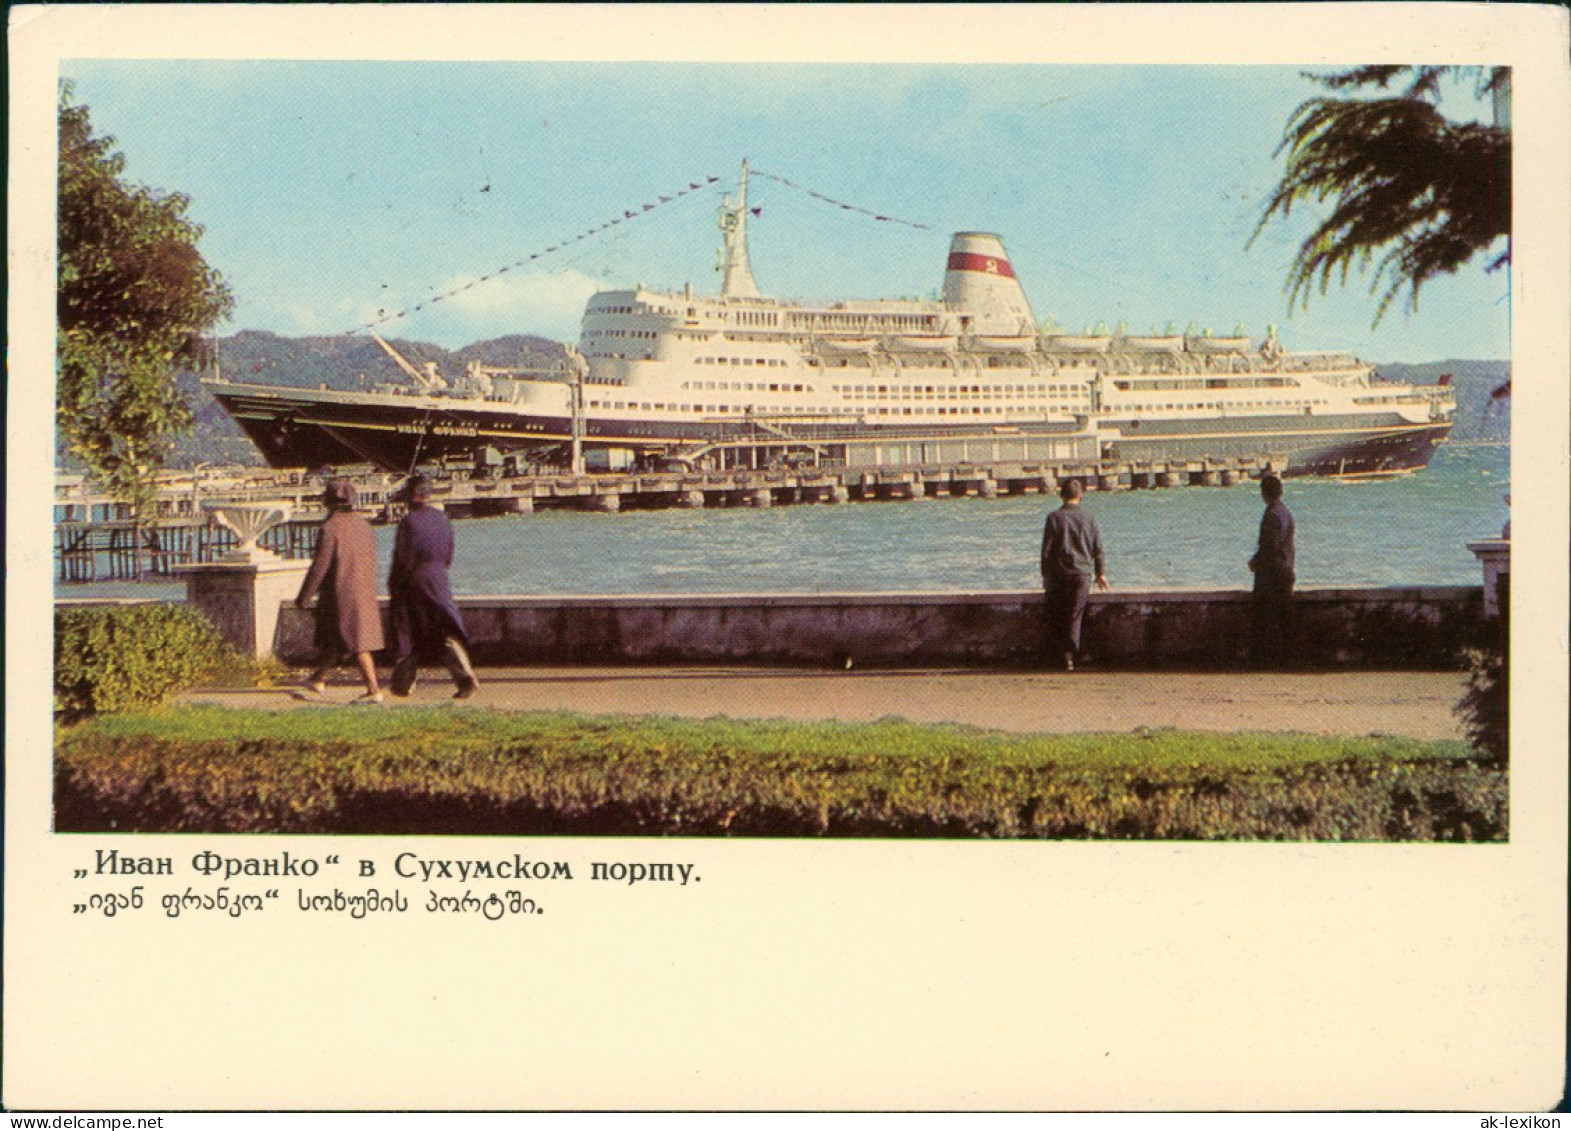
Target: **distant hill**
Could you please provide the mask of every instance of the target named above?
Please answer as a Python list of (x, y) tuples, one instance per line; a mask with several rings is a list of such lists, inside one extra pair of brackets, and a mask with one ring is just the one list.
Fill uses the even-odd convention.
[[(242, 331), (219, 342), (221, 371), (228, 379), (295, 386), (357, 389), (406, 380), (405, 375), (375, 342), (363, 336), (289, 338), (262, 331)], [(1450, 360), (1436, 363), (1379, 365), (1378, 376), (1394, 381), (1433, 385), (1444, 374), (1451, 374), (1458, 401), (1453, 440), (1510, 439), (1510, 399), (1491, 396), (1511, 377), (1509, 361)], [(562, 343), (532, 335), (511, 335), (475, 343), (452, 351), (424, 342), (389, 338), (396, 349), (417, 366), (433, 360), (447, 376), (457, 376), (471, 359), (493, 366), (548, 366), (565, 356)], [(175, 464), (189, 466), (197, 462), (260, 465), (261, 458), (249, 441), (191, 373), (183, 373), (177, 378), (197, 417), (196, 429), (177, 448)]]

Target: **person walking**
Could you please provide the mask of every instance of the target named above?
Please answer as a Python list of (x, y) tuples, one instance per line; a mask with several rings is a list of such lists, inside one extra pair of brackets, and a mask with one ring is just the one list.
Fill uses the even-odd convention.
[(468, 639), (463, 620), (452, 594), (448, 572), (454, 555), (454, 537), (451, 523), (443, 511), (429, 505), (430, 485), (424, 475), (412, 476), (398, 495), (409, 507), (397, 530), (389, 579), (394, 664), (392, 687), (394, 695), (407, 696), (415, 688), (419, 657), (440, 654), (457, 687), (455, 699), (468, 699), (479, 686), (468, 652)]
[(1251, 662), (1258, 666), (1281, 664), (1292, 652), (1291, 629), (1292, 594), (1295, 582), (1295, 526), (1292, 514), (1282, 501), (1283, 484), (1278, 476), (1267, 472), (1260, 480), (1260, 492), (1266, 508), (1259, 527), (1257, 550), (1248, 563), (1254, 577), (1251, 607)]
[(356, 492), (353, 482), (340, 478), (329, 482), (321, 500), (330, 512), (322, 524), (314, 558), (296, 599), (296, 607), (305, 608), (317, 597), (315, 644), (318, 650), (318, 667), (308, 678), (303, 696), (319, 700), (325, 695), (327, 675), (350, 655), (354, 656), (366, 688), (355, 704), (379, 704), (383, 702), (373, 654), (385, 646), (377, 589), (377, 552), (371, 524), (355, 512)]
[(1080, 508), (1083, 489), (1080, 479), (1066, 480), (1060, 490), (1062, 505), (1048, 516), (1042, 540), (1041, 560), (1048, 652), (1062, 662), (1065, 671), (1072, 671), (1080, 650), (1082, 620), (1093, 584), (1100, 592), (1109, 590), (1102, 544), (1098, 527), (1093, 517)]

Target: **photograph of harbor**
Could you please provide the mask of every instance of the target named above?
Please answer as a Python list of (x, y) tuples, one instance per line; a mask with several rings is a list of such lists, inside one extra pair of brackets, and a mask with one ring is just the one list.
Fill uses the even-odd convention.
[[(1511, 83), (1506, 67), (1050, 66), (439, 63), (77, 59), (61, 64), (60, 377), (54, 506), (56, 830), (1367, 842), (1510, 840), (1506, 686), (1511, 471)], [(352, 515), (366, 577), (374, 630), (363, 636), (300, 596), (350, 574), (328, 560)], [(124, 352), (125, 297), (169, 294), (190, 302), (152, 371)], [(395, 581), (425, 537), (441, 542), (431, 583), (444, 627), (411, 650)], [(116, 258), (105, 209), (134, 199), (170, 255)], [(1079, 605), (1060, 617), (1058, 571), (1081, 576)], [(1058, 521), (1076, 526), (1078, 565), (1052, 547)], [(701, 126), (671, 107), (705, 105)]]

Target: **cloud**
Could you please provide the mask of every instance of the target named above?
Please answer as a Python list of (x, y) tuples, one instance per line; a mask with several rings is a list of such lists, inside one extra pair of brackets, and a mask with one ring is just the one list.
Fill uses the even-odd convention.
[(607, 282), (572, 268), (554, 272), (516, 270), (486, 279), (474, 274), (455, 275), (431, 289), (435, 298), (411, 298), (405, 306), (346, 299), (320, 306), (298, 301), (283, 303), (280, 333), (299, 335), (333, 335), (368, 327), (383, 335), (430, 341), (452, 349), (479, 340), (516, 333), (537, 334), (565, 342), (577, 340), (582, 313), (590, 295), (610, 287)]
[(608, 288), (607, 282), (572, 269), (547, 273), (514, 271), (482, 281), (479, 276), (465, 275), (446, 280), (436, 291), (449, 296), (425, 307), (434, 321), (439, 318), (443, 326), (476, 337), (490, 337), (513, 333), (535, 333), (565, 341), (577, 340), (583, 310), (590, 295)]

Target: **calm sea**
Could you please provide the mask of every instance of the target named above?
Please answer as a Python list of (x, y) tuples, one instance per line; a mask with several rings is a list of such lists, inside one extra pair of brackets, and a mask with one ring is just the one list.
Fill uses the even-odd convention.
[[(613, 515), (562, 511), (458, 522), (453, 584), (459, 594), (628, 594), (1023, 589), (1040, 585), (1037, 560), (1042, 522), (1057, 500), (1030, 496), (992, 500), (943, 498), (924, 501), (631, 512)], [(1297, 522), (1299, 584), (1306, 586), (1478, 585), (1481, 571), (1464, 543), (1498, 535), (1508, 517), (1509, 447), (1458, 443), (1441, 448), (1429, 468), (1409, 477), (1383, 481), (1288, 480), (1286, 498)], [(1084, 504), (1101, 525), (1111, 583), (1120, 589), (1245, 587), (1262, 505), (1255, 485), (1088, 494)], [(60, 596), (180, 596), (182, 584), (57, 585)], [(392, 529), (378, 528), (383, 574), (390, 558)]]

